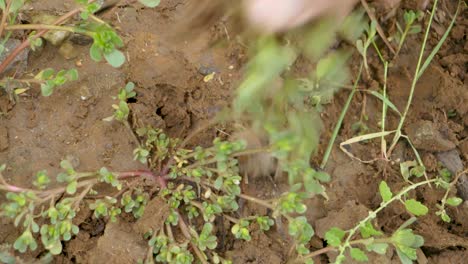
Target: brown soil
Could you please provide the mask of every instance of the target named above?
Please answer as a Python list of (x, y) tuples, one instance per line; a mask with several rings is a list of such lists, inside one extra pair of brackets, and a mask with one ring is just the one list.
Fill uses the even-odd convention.
[[(131, 106), (132, 124), (135, 128), (148, 125), (164, 129), (172, 136), (183, 137), (226, 105), (240, 77), (240, 68), (245, 60), (245, 49), (230, 32), (231, 25), (227, 22), (219, 22), (188, 41), (175, 40), (171, 26), (181, 19), (187, 8), (185, 0), (162, 1), (157, 9), (147, 9), (137, 5), (122, 6), (102, 15), (116, 27), (124, 38), (128, 62), (119, 70), (105, 64), (92, 62), (88, 54), (89, 46), (75, 45), (79, 56), (68, 61), (58, 53), (56, 47), (48, 45), (38, 54), (29, 57), (27, 72), (37, 72), (45, 66), (55, 68), (72, 68), (79, 61), (80, 79), (56, 90), (51, 97), (42, 97), (38, 90), (31, 89), (14, 106), (5, 94), (0, 96), (0, 164), (8, 164), (7, 180), (21, 186), (30, 186), (32, 177), (38, 170), (46, 170), (53, 175), (58, 171), (60, 159), (71, 158), (79, 170), (86, 171), (105, 166), (116, 171), (141, 169), (145, 167), (133, 159), (134, 140), (123, 125), (102, 120), (112, 114), (113, 97), (128, 80), (136, 83), (138, 96)], [(468, 13), (465, 9), (458, 18), (452, 32), (433, 62), (418, 84), (405, 131), (415, 143), (429, 169), (429, 177), (436, 175), (439, 162), (454, 170), (466, 168), (468, 154), (468, 77), (468, 50), (467, 35)], [(319, 196), (308, 202), (308, 217), (317, 234), (310, 245), (317, 250), (323, 247), (323, 235), (329, 227), (336, 226), (344, 229), (352, 227), (372, 209), (379, 207), (378, 183), (385, 179), (393, 190), (401, 189), (403, 185), (398, 163), (379, 161), (367, 164), (352, 160), (336, 146), (326, 169), (333, 177), (327, 188), (328, 201)], [(135, 222), (122, 216), (118, 224), (108, 224), (92, 219), (90, 211), (82, 210), (77, 218), (82, 231), (69, 242), (65, 243), (64, 252), (55, 262), (62, 263), (134, 263), (146, 254), (146, 243), (142, 237), (146, 228), (160, 229), (162, 220), (167, 213), (163, 203), (156, 198), (148, 206), (147, 216)], [(426, 204), (432, 211), (413, 225), (415, 232), (424, 236), (425, 244), (419, 254), (430, 263), (465, 263), (468, 247), (468, 202), (448, 212), (454, 221), (445, 224), (433, 213), (444, 192), (436, 188), (424, 187), (410, 194)], [(233, 259), (235, 263), (286, 263), (291, 245), (287, 239), (285, 225), (280, 225), (266, 235), (254, 231), (252, 241), (248, 243), (226, 239), (219, 248), (221, 253)], [(391, 99), (402, 112), (405, 106), (422, 36), (410, 36), (390, 71), (388, 86)], [(372, 131), (377, 131), (381, 105), (375, 98), (357, 93), (345, 118), (337, 143), (353, 137), (352, 126), (364, 112), (369, 118), (366, 123)], [(342, 89), (322, 113), (324, 127), (320, 149), (313, 163), (318, 164), (349, 92)], [(410, 217), (401, 205), (395, 203), (380, 214), (375, 224), (389, 234)], [(428, 51), (435, 46), (449, 23), (457, 1), (443, 1), (430, 39)], [(280, 180), (274, 185), (270, 180), (254, 179), (246, 188), (247, 193), (260, 197), (272, 197), (288, 187)], [(71, 1), (43, 0), (33, 3), (34, 12), (62, 12), (69, 10)], [(379, 157), (380, 142), (375, 141), (351, 147), (352, 154), (364, 160)], [(380, 78), (373, 80), (367, 78), (359, 85), (373, 89), (383, 84), (383, 71), (376, 55), (369, 52), (371, 71)], [(19, 233), (7, 219), (0, 218), (0, 244), (12, 243)], [(414, 160), (414, 154), (408, 145), (399, 143), (393, 154), (392, 160)], [(369, 255), (370, 263), (398, 263), (396, 252), (390, 251), (385, 256)], [(206, 146), (220, 131), (216, 128), (211, 128), (193, 141)], [(427, 127), (432, 137), (429, 144), (417, 136), (421, 127)], [(265, 210), (246, 203), (242, 214), (259, 213)], [(335, 257), (330, 254), (316, 258), (316, 263), (327, 263)], [(203, 80), (205, 73), (216, 71), (215, 77), (209, 83)], [(40, 248), (26, 257), (37, 258), (41, 253)], [(398, 118), (391, 114), (390, 125), (395, 126)], [(447, 150), (457, 157), (444, 160)], [(447, 114), (455, 110), (457, 114), (453, 118)]]

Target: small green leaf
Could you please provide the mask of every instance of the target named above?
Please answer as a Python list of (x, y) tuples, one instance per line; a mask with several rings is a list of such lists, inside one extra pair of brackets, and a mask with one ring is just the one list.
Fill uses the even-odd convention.
[(446, 204), (451, 205), (449, 206), (453, 206), (455, 207), (461, 204), (464, 201), (461, 198), (457, 197), (451, 197), (446, 200)]
[(407, 256), (399, 249), (397, 248), (396, 250), (399, 258), (402, 264), (413, 264), (413, 261)]
[(38, 80), (48, 80), (52, 77), (55, 72), (52, 68), (48, 68), (39, 72), (34, 78)]
[(316, 172), (314, 176), (316, 178), (320, 181), (323, 182), (329, 182), (331, 178), (329, 174), (325, 172), (319, 171), (320, 172)]
[(19, 10), (24, 4), (24, 0), (13, 0), (11, 3), (10, 9), (9, 12), (12, 13), (13, 13)]
[(364, 225), (360, 227), (360, 231), (363, 238), (369, 238), (369, 237), (382, 235), (382, 232), (378, 231), (375, 229), (370, 221), (369, 221), (364, 224)]
[(408, 33), (409, 34), (417, 34), (421, 32), (422, 32), (422, 27), (419, 25), (412, 25), (409, 30)]
[(359, 38), (356, 42), (356, 48), (361, 55), (364, 55), (364, 48), (363, 41), (360, 39)]
[(139, 0), (139, 2), (148, 7), (153, 8), (159, 5), (160, 4), (160, 0)]
[(378, 254), (382, 254), (381, 255), (385, 254), (388, 247), (388, 244), (384, 243), (375, 243), (371, 244), (366, 246), (366, 247), (368, 251), (372, 251)]
[(325, 239), (329, 245), (334, 246), (339, 246), (341, 243), (341, 241), (345, 235), (345, 231), (344, 231), (341, 229), (334, 227), (327, 231), (325, 235)]
[(368, 261), (368, 257), (366, 255), (361, 249), (357, 248), (351, 248), (350, 253), (351, 257), (356, 260), (362, 262)]
[(424, 205), (418, 201), (414, 200), (415, 199), (405, 200), (405, 207), (408, 211), (416, 216), (419, 216), (424, 215), (428, 213), (428, 208)]
[(102, 54), (100, 49), (98, 45), (94, 43), (91, 47), (90, 50), (90, 56), (94, 61), (99, 62), (102, 60)]
[(62, 245), (60, 240), (56, 240), (51, 244), (47, 245), (46, 247), (52, 255), (59, 255), (62, 251)]
[(45, 83), (41, 84), (41, 94), (46, 97), (52, 95), (54, 89), (54, 85), (49, 81), (48, 81)]
[(387, 202), (391, 199), (393, 195), (390, 189), (385, 181), (382, 181), (379, 186), (379, 191), (382, 198), (383, 202)]
[(104, 55), (104, 56), (106, 60), (112, 67), (117, 68), (121, 66), (122, 66), (125, 61), (125, 57), (123, 53), (120, 51), (116, 49), (115, 48), (112, 52), (105, 54)]
[(69, 69), (67, 73), (68, 77), (68, 78), (70, 81), (74, 81), (78, 80), (78, 71), (75, 69), (70, 69), (70, 71)]
[(75, 193), (77, 188), (77, 181), (73, 181), (69, 183), (66, 188), (66, 192), (71, 195)]
[(450, 215), (449, 217), (448, 215), (444, 210), (440, 215), (441, 219), (445, 222), (450, 223), (451, 221)]
[(132, 82), (128, 82), (125, 87), (125, 91), (128, 93), (132, 92), (134, 90), (135, 86), (136, 85)]

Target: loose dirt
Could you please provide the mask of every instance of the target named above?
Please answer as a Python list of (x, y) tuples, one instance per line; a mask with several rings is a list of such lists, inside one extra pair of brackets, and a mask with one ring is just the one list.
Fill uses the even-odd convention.
[[(4, 94), (0, 94), (0, 164), (7, 163), (6, 179), (18, 185), (28, 187), (35, 172), (46, 169), (52, 176), (58, 171), (60, 160), (67, 158), (73, 160), (79, 171), (95, 170), (103, 166), (116, 171), (143, 169), (143, 165), (133, 160), (134, 140), (122, 124), (102, 121), (113, 113), (111, 105), (117, 101), (114, 97), (127, 81), (133, 81), (137, 87), (137, 98), (130, 103), (132, 127), (136, 128), (149, 125), (166, 130), (169, 135), (182, 138), (229, 103), (232, 93), (239, 81), (246, 51), (230, 30), (235, 27), (223, 19), (186, 40), (175, 40), (172, 28), (188, 8), (185, 0), (167, 0), (155, 9), (144, 8), (140, 5), (122, 5), (102, 14), (118, 29), (125, 42), (125, 50), (128, 62), (121, 69), (115, 69), (104, 63), (94, 63), (88, 56), (89, 45), (74, 45), (78, 56), (68, 60), (58, 53), (56, 47), (47, 44), (42, 51), (30, 55), (26, 72), (34, 74), (45, 67), (64, 68), (78, 67), (80, 80), (61, 87), (50, 97), (42, 97), (36, 88), (30, 90), (14, 104)], [(415, 144), (428, 167), (430, 177), (436, 175), (440, 165), (456, 160), (458, 169), (467, 167), (468, 117), (468, 48), (467, 35), (468, 13), (465, 8), (458, 17), (452, 32), (433, 62), (419, 82), (404, 131)], [(334, 148), (326, 170), (333, 178), (327, 186), (328, 200), (318, 196), (308, 202), (308, 217), (316, 232), (311, 244), (312, 248), (319, 249), (325, 245), (324, 234), (329, 227), (336, 226), (344, 229), (352, 227), (371, 210), (379, 207), (378, 183), (385, 179), (394, 191), (403, 187), (399, 164), (381, 161), (365, 164), (352, 160), (338, 148)], [(165, 212), (164, 204), (156, 198), (148, 206), (148, 215), (136, 222), (129, 217), (121, 217), (117, 225), (94, 220), (89, 211), (82, 210), (77, 220), (82, 232), (64, 245), (64, 252), (56, 261), (60, 263), (133, 263), (145, 256), (147, 249), (143, 235), (146, 228), (160, 229)], [(415, 232), (424, 236), (425, 244), (419, 254), (430, 263), (464, 263), (468, 252), (468, 204), (448, 210), (453, 222), (444, 224), (435, 214), (437, 201), (444, 195), (438, 188), (424, 187), (411, 193), (429, 207), (430, 212), (413, 225)], [(291, 246), (283, 224), (264, 234), (254, 231), (251, 243), (234, 241), (220, 221), (217, 233), (222, 242), (218, 248), (219, 252), (233, 259), (235, 263), (286, 263)], [(390, 98), (402, 112), (405, 106), (422, 37), (420, 33), (409, 38), (389, 74), (388, 89)], [(368, 118), (366, 123), (372, 131), (377, 131), (381, 107), (380, 102), (374, 98), (358, 93), (352, 103), (337, 140), (338, 143), (355, 136), (352, 126), (364, 113)], [(324, 125), (320, 148), (312, 164), (318, 165), (349, 92), (343, 88), (321, 114)], [(394, 204), (382, 212), (375, 223), (383, 232), (391, 233), (410, 217), (400, 204)], [(264, 198), (273, 197), (287, 188), (283, 180), (261, 178), (252, 180), (246, 187), (246, 193)], [(436, 20), (427, 51), (433, 48), (450, 22), (450, 16), (454, 13), (456, 1), (444, 1)], [(42, 0), (33, 2), (31, 12), (65, 13), (72, 5), (72, 1)], [(364, 160), (379, 157), (380, 142), (371, 141), (351, 147), (352, 154)], [(383, 86), (383, 71), (375, 54), (370, 52), (370, 67), (377, 79), (367, 79), (360, 83), (362, 87), (372, 89)], [(0, 219), (0, 244), (12, 243), (19, 233), (8, 220)], [(409, 144), (399, 143), (392, 156), (393, 160), (415, 160)], [(370, 255), (371, 263), (398, 263), (396, 252), (390, 251), (384, 256)], [(193, 140), (193, 144), (207, 145), (221, 129), (213, 128)], [(246, 204), (241, 214), (259, 213), (260, 208)], [(335, 258), (333, 253), (315, 259), (316, 263), (327, 263)], [(34, 259), (42, 256), (41, 248), (25, 257)], [(389, 115), (389, 126), (397, 125), (397, 116)], [(207, 82), (203, 80), (206, 75), (215, 71), (214, 78)], [(458, 157), (446, 159), (447, 150)], [(355, 73), (359, 65), (352, 65)]]

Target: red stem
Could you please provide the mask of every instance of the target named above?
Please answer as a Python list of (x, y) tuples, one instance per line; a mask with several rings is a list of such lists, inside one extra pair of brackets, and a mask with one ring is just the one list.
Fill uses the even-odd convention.
[(159, 175), (157, 175), (152, 172), (148, 170), (137, 170), (135, 171), (131, 171), (119, 173), (118, 174), (119, 179), (123, 179), (130, 178), (138, 176), (141, 176), (150, 178), (156, 180), (156, 181), (161, 188), (165, 188), (167, 187), (167, 183), (165, 178)]

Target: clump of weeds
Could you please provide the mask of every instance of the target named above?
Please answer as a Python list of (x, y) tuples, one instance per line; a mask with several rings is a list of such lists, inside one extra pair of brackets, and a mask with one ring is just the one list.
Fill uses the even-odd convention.
[[(17, 252), (36, 251), (40, 242), (48, 255), (59, 255), (62, 251), (64, 241), (69, 241), (81, 230), (73, 221), (81, 207), (86, 206), (94, 212), (93, 217), (115, 222), (124, 211), (139, 219), (150, 200), (160, 196), (170, 209), (160, 230), (149, 230), (145, 236), (148, 242), (148, 251), (143, 263), (232, 263), (216, 251), (219, 241), (215, 220), (221, 217), (229, 221), (232, 238), (248, 241), (252, 239), (252, 232), (267, 232), (281, 221), (287, 223), (287, 230), (292, 242), (288, 263), (313, 263), (313, 257), (330, 252), (338, 253), (333, 263), (345, 263), (347, 254), (356, 261), (368, 261), (368, 253), (385, 254), (392, 247), (404, 264), (417, 260), (417, 251), (424, 243), (424, 238), (413, 231), (410, 226), (420, 217), (429, 213), (428, 207), (412, 196), (413, 190), (431, 184), (446, 190), (436, 213), (443, 221), (450, 222), (445, 206), (459, 206), (461, 199), (450, 194), (462, 172), (455, 177), (439, 176), (429, 179), (418, 153), (414, 147), (416, 161), (402, 161), (400, 165), (405, 186), (398, 190), (392, 190), (385, 181), (381, 181), (378, 188), (381, 204), (349, 230), (333, 227), (325, 233), (326, 246), (317, 250), (311, 249), (310, 242), (315, 233), (312, 225), (306, 217), (306, 200), (316, 195), (327, 197), (324, 184), (330, 181), (330, 175), (323, 172), (347, 110), (356, 92), (366, 92), (382, 101), (382, 116), (379, 133), (361, 134), (340, 144), (341, 148), (352, 158), (364, 162), (344, 148), (345, 145), (376, 139), (381, 139), (382, 158), (388, 161), (395, 144), (402, 138), (409, 140), (401, 131), (411, 103), (417, 81), (441, 46), (448, 32), (423, 63), (424, 50), (437, 4), (436, 0), (429, 20), (405, 111), (401, 113), (387, 96), (386, 85), (389, 63), (381, 54), (376, 43), (376, 23), (365, 21), (362, 11), (354, 12), (345, 27), (346, 35), (334, 21), (325, 21), (317, 26), (279, 38), (270, 36), (260, 37), (252, 47), (253, 55), (246, 67), (245, 76), (238, 89), (231, 108), (183, 139), (171, 138), (158, 128), (145, 127), (133, 131), (128, 122), (130, 110), (126, 100), (136, 96), (134, 83), (128, 83), (118, 94), (113, 116), (104, 119), (111, 122), (120, 122), (128, 128), (138, 145), (134, 152), (134, 159), (146, 164), (148, 169), (132, 171), (112, 171), (104, 167), (95, 171), (79, 172), (67, 159), (60, 162), (61, 172), (54, 176), (58, 185), (51, 186), (52, 178), (47, 171), (40, 171), (35, 175), (34, 188), (27, 188), (8, 183), (2, 175), (8, 165), (0, 165), (0, 190), (5, 192), (6, 201), (1, 205), (0, 214), (13, 220), (14, 225), (22, 231), (12, 246)], [(88, 35), (95, 40), (90, 50), (91, 58), (97, 61), (104, 59), (113, 66), (120, 66), (125, 58), (119, 49), (123, 42), (108, 25), (93, 19), (93, 13), (100, 8), (95, 1), (79, 1), (83, 6), (59, 19), (54, 25), (37, 25), (22, 29), (42, 30), (32, 35), (37, 39), (48, 30), (64, 30)], [(315, 104), (310, 105), (311, 99), (323, 103), (350, 78), (345, 65), (352, 51), (345, 48), (329, 49), (337, 35), (356, 45), (357, 50), (363, 57), (359, 72), (322, 160), (321, 169), (313, 169), (309, 160), (316, 150), (321, 128)], [(245, 194), (242, 189), (238, 158), (266, 151), (277, 160), (279, 168), (288, 177), (289, 189), (276, 197), (267, 200)], [(256, 149), (247, 148), (246, 141), (215, 138), (210, 146), (187, 148), (187, 144), (199, 133), (216, 123), (240, 120), (267, 133), (269, 145)], [(367, 71), (367, 48), (375, 47), (381, 59), (385, 74), (385, 82), (380, 92), (357, 89), (363, 69)], [(376, 228), (375, 221), (379, 213), (394, 203), (401, 203), (411, 217), (392, 233), (386, 233)], [(37, 80), (46, 84), (45, 95), (49, 95), (55, 87), (76, 78), (76, 71), (55, 71), (46, 69), (39, 74)], [(290, 68), (302, 53), (316, 65), (314, 73), (302, 78), (292, 75)], [(251, 203), (267, 208), (269, 213), (238, 217), (241, 201)], [(399, 52), (406, 35), (416, 32), (413, 25), (416, 18), (409, 14), (402, 34), (399, 39)], [(388, 107), (401, 118), (396, 130), (387, 130), (386, 121)], [(79, 12), (84, 23), (77, 26), (65, 27), (58, 25)], [(18, 11), (11, 1), (0, 1), (0, 5), (6, 14), (11, 10)], [(113, 192), (99, 193), (98, 183), (113, 186)], [(14, 261), (7, 248), (0, 255), (2, 259)], [(160, 1), (140, 0), (144, 4), (155, 7)], [(388, 149), (385, 136), (395, 135)], [(298, 35), (305, 36), (296, 43), (288, 41)], [(272, 83), (279, 83), (281, 87), (271, 92)], [(9, 24), (0, 31), (18, 29)], [(25, 45), (39, 45), (39, 42), (27, 40)], [(0, 67), (0, 73), (9, 64), (4, 62)], [(361, 37), (366, 27), (366, 35)]]

